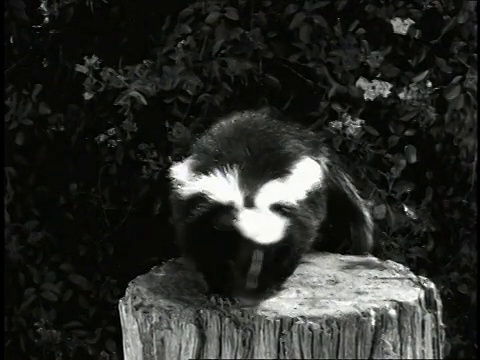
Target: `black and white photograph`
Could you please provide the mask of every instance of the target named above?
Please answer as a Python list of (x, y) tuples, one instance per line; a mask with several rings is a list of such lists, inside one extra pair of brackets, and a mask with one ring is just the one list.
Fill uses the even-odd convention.
[(4, 194), (4, 359), (12, 360), (357, 359), (477, 359), (477, 80), (477, 0), (5, 0), (4, 19), (5, 134)]

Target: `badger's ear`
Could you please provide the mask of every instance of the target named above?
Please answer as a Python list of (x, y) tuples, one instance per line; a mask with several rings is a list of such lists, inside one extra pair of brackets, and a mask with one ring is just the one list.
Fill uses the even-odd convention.
[(320, 245), (322, 248), (327, 247), (326, 251), (345, 252), (358, 255), (372, 252), (374, 246), (372, 217), (364, 199), (359, 195), (358, 191), (347, 174), (341, 168), (330, 168), (327, 177), (327, 210), (326, 218), (322, 230), (324, 237), (325, 243)]

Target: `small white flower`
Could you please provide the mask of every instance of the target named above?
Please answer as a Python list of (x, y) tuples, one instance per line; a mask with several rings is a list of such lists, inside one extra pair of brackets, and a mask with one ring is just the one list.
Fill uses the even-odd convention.
[(370, 86), (370, 82), (367, 79), (362, 76), (360, 77), (359, 77), (356, 83), (356, 87), (358, 87), (364, 90), (368, 90), (366, 89)]
[(95, 141), (99, 144), (105, 142), (103, 141), (107, 140), (107, 136), (104, 134), (99, 134), (96, 138), (95, 136)]
[(107, 146), (112, 148), (115, 147), (116, 147), (117, 143), (117, 141), (113, 139), (109, 139), (107, 143)]
[(349, 136), (356, 137), (361, 133), (362, 126), (365, 122), (365, 120), (357, 118), (353, 119), (350, 115), (345, 115), (344, 114), (343, 119), (345, 119), (344, 125), (345, 127), (345, 134)]
[(372, 86), (375, 91), (378, 95), (382, 95), (382, 97), (386, 98), (391, 93), (391, 89), (393, 86), (393, 85), (387, 82), (378, 80), (373, 80), (372, 82)]
[(337, 120), (333, 121), (332, 120), (329, 124), (329, 127), (336, 130), (341, 130), (343, 125), (343, 123), (341, 121)]
[(406, 35), (410, 26), (416, 22), (409, 18), (408, 18), (404, 20), (398, 17), (395, 18), (390, 20), (391, 25), (392, 23), (393, 31), (394, 33), (402, 35)]
[(387, 82), (379, 80), (374, 80), (370, 83), (366, 78), (361, 77), (356, 81), (356, 86), (364, 90), (363, 96), (365, 100), (371, 101), (380, 95), (385, 98), (391, 93), (391, 89), (393, 85)]
[(90, 92), (84, 92), (83, 94), (83, 98), (86, 100), (91, 100), (89, 99), (93, 98), (94, 94)]
[(412, 208), (407, 206), (408, 205), (402, 204), (403, 206), (404, 213), (410, 218), (414, 220), (416, 220), (418, 219), (418, 215), (416, 213)]

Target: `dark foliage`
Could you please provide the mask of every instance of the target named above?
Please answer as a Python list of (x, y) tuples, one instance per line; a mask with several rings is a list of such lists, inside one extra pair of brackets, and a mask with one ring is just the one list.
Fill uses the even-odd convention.
[(202, 131), (213, 118), (234, 110), (268, 104), (278, 107), (289, 116), (328, 135), (333, 147), (346, 157), (361, 181), (377, 222), (382, 245), (378, 255), (406, 264), (417, 273), (430, 277), (441, 290), (451, 359), (476, 356), (476, 277), (477, 47), (476, 2), (463, 0), (401, 1), (254, 1), (250, 0), (182, 1), (6, 0), (4, 48), (6, 52), (5, 145), (6, 356), (12, 358), (53, 359), (122, 358), (117, 302), (129, 280), (175, 254), (164, 171), (171, 161), (184, 155), (193, 136)]

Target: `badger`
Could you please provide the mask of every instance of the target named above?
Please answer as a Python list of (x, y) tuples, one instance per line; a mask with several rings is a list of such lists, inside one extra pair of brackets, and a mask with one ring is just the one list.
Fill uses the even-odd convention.
[(176, 240), (183, 255), (191, 260), (205, 279), (211, 293), (233, 298), (263, 300), (281, 290), (284, 283), (302, 261), (304, 255), (312, 251), (324, 251), (348, 254), (366, 254), (373, 250), (373, 222), (369, 210), (336, 155), (328, 149), (322, 136), (295, 123), (279, 118), (269, 107), (258, 110), (239, 111), (218, 120), (193, 143), (189, 156), (182, 161), (173, 163), (169, 170), (172, 187), (171, 195), (172, 217), (176, 233)]

